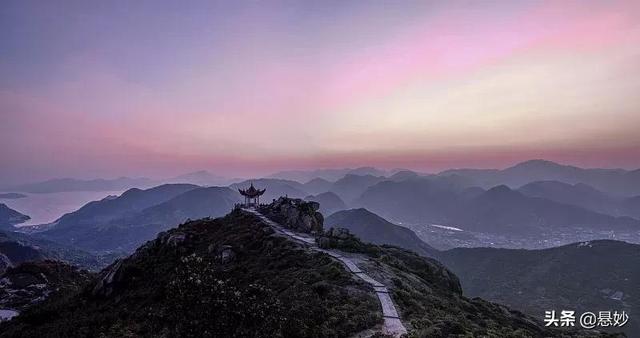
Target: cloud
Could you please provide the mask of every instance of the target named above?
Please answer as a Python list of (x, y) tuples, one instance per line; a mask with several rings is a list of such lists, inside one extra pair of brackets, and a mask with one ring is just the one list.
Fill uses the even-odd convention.
[(159, 174), (206, 167), (230, 174), (311, 165), (382, 164), (392, 166), (391, 159), (407, 164), (428, 166), (428, 162), (459, 164), (466, 158), (472, 163), (500, 163), (524, 155), (553, 156), (555, 149), (592, 150), (601, 159), (607, 158), (606, 148), (615, 157), (640, 143), (631, 126), (638, 124), (636, 92), (639, 84), (640, 13), (637, 2), (533, 2), (472, 4), (452, 2), (416, 8), (403, 4), (387, 9), (350, 6), (343, 14), (297, 7), (284, 12), (257, 6), (246, 10), (215, 8), (221, 21), (209, 20), (192, 8), (174, 17), (155, 7), (153, 16), (131, 17), (105, 9), (100, 12), (120, 24), (111, 32), (108, 19), (90, 20), (96, 13), (64, 11), (74, 19), (69, 27), (52, 16), (40, 23), (48, 38), (63, 37), (51, 57), (26, 58), (15, 66), (44, 70), (42, 81), (15, 79), (13, 87), (5, 78), (0, 95), (0, 150), (8, 163), (0, 171), (6, 177), (73, 174), (116, 175), (147, 172)]

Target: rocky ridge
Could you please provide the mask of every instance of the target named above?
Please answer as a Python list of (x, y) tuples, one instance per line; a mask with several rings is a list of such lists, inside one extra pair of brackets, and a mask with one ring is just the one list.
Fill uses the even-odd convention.
[(289, 229), (304, 233), (319, 234), (323, 232), (323, 223), (324, 219), (321, 213), (319, 212), (320, 206), (318, 202), (295, 199), (285, 197), (281, 197), (270, 204), (261, 206), (258, 209), (260, 213)]
[[(535, 320), (509, 308), (482, 300), (464, 298), (458, 278), (438, 262), (403, 249), (364, 243), (347, 231), (336, 228), (326, 232), (322, 228), (322, 219), (314, 204), (285, 198), (261, 208), (294, 236), (282, 235), (260, 217), (238, 209), (221, 218), (190, 221), (158, 235), (156, 239), (148, 242), (130, 256), (115, 263), (90, 279), (85, 287), (63, 291), (0, 326), (0, 337), (62, 336), (67, 337), (127, 337), (342, 337), (379, 335), (385, 319), (381, 310), (380, 288), (384, 287), (407, 331), (407, 337), (568, 337), (605, 336), (595, 332), (582, 332), (574, 330), (550, 330)], [(358, 275), (358, 270), (381, 285), (374, 285)], [(309, 247), (312, 242), (320, 245), (326, 252)]]

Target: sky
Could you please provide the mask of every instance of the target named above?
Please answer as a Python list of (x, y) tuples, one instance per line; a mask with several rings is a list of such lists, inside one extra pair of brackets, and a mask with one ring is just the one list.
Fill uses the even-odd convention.
[(284, 169), (372, 166), (432, 171), (463, 167), (499, 168), (537, 157), (587, 167), (640, 168), (640, 1), (409, 1), (57, 1), (4, 0), (0, 5), (0, 182), (19, 182), (55, 177), (169, 176), (202, 169), (228, 176), (262, 175)]

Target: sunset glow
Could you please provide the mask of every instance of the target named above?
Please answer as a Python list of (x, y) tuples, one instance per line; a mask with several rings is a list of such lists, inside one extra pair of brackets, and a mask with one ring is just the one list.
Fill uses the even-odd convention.
[(640, 1), (408, 1), (390, 2), (356, 1), (337, 7), (329, 1), (310, 2), (266, 1), (234, 5), (233, 1), (218, 2), (114, 1), (98, 5), (81, 2), (4, 1), (0, 8), (0, 153), (0, 176), (5, 182), (64, 176), (172, 175), (203, 168), (227, 176), (258, 175), (284, 169), (373, 165), (388, 168), (404, 167), (431, 172), (451, 167), (503, 167), (521, 160), (540, 158), (587, 166), (640, 168)]

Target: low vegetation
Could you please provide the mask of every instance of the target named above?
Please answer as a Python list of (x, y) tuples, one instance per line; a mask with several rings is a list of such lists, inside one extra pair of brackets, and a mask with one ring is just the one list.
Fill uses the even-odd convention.
[(272, 235), (272, 230), (253, 217), (236, 210), (224, 218), (189, 222), (160, 236), (139, 249), (134, 255), (107, 268), (88, 286), (81, 291), (58, 296), (25, 312), (12, 321), (0, 326), (0, 337), (58, 336), (63, 337), (153, 337), (340, 337), (349, 336), (382, 322), (377, 300), (367, 284), (353, 278), (340, 264), (323, 254), (307, 252), (284, 238)]

